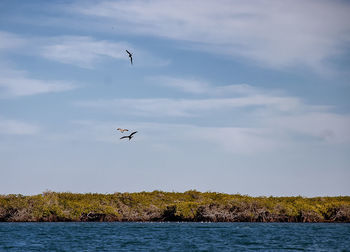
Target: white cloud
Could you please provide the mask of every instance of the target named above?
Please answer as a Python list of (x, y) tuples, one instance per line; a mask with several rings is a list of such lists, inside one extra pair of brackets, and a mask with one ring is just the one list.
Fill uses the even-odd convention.
[[(126, 99), (101, 101), (79, 102), (77, 105), (89, 108), (101, 109), (105, 112), (131, 116), (141, 116), (145, 119), (160, 118), (164, 121), (170, 118), (178, 117), (187, 118), (193, 117), (202, 118), (207, 118), (208, 112), (211, 112), (211, 124), (216, 125), (207, 129), (202, 127), (201, 130), (196, 129), (193, 134), (196, 135), (199, 131), (198, 136), (216, 142), (220, 142), (226, 148), (238, 149), (238, 145), (243, 142), (248, 145), (250, 150), (264, 149), (264, 147), (270, 146), (275, 147), (286, 141), (292, 141), (298, 135), (329, 143), (350, 143), (350, 115), (343, 115), (329, 112), (324, 107), (308, 106), (302, 103), (295, 98), (289, 97), (250, 97), (236, 98), (184, 100), (168, 99)], [(222, 122), (227, 120), (232, 126), (232, 120), (238, 125), (243, 125), (240, 127), (224, 127), (214, 121)]]
[(25, 40), (19, 36), (18, 35), (2, 31), (0, 31), (0, 50), (4, 50), (13, 49), (24, 45), (25, 44)]
[(26, 73), (22, 71), (10, 70), (0, 70), (1, 75), (0, 76), (0, 89), (3, 90), (0, 98), (23, 96), (33, 95), (45, 93), (60, 92), (71, 90), (78, 87), (74, 84), (69, 82), (61, 81), (57, 81), (36, 79), (28, 77)]
[[(172, 124), (164, 123), (135, 122), (121, 121), (75, 121), (74, 124), (79, 126), (79, 130), (75, 131), (71, 135), (72, 138), (87, 139), (86, 141), (93, 141), (118, 144), (122, 142), (118, 138), (122, 135), (115, 129), (121, 125), (130, 130), (137, 130), (138, 134), (134, 140), (141, 144), (147, 143), (150, 148), (154, 148), (158, 150), (160, 145), (164, 149), (170, 150), (179, 144), (212, 144), (229, 152), (243, 154), (251, 154), (259, 152), (267, 152), (272, 151), (282, 146), (278, 141), (282, 137), (276, 135), (276, 133), (269, 129), (259, 128), (216, 127), (208, 127), (176, 123)], [(60, 135), (58, 139), (63, 139)]]
[(350, 15), (350, 4), (345, 1), (304, 1), (300, 0), (278, 1), (258, 1), (226, 0), (221, 2), (196, 0), (190, 2), (185, 0), (173, 1), (154, 0), (150, 1), (134, 0), (136, 1), (103, 1), (78, 4), (69, 7), (69, 11), (73, 11), (91, 17), (107, 19), (108, 23), (125, 32), (146, 34), (194, 43), (189, 47), (250, 59), (265, 66), (276, 68), (303, 65), (308, 66), (319, 71), (325, 70), (327, 59), (341, 53), (350, 40)]
[(104, 57), (108, 57), (116, 59), (128, 60), (125, 49), (131, 47), (127, 43), (121, 42), (114, 42), (103, 40), (97, 40), (93, 38), (89, 37), (81, 36), (62, 36), (50, 40), (44, 45), (39, 49), (42, 56), (48, 59), (57, 61), (62, 63), (76, 65), (85, 68), (93, 68), (94, 64), (100, 60)]
[(95, 108), (99, 108), (120, 113), (132, 114), (136, 115), (156, 117), (169, 116), (195, 116), (201, 112), (232, 109), (259, 106), (257, 107), (265, 106), (270, 107), (279, 111), (289, 111), (299, 106), (298, 99), (289, 97), (272, 97), (260, 95), (255, 95), (253, 96), (235, 98), (224, 98), (202, 99), (169, 99), (165, 98), (147, 99), (120, 99), (108, 100), (86, 101), (77, 102), (76, 104), (83, 107)]
[(162, 67), (170, 64), (170, 60), (162, 59), (157, 57), (150, 53), (139, 48), (135, 48), (128, 43), (121, 41), (105, 40), (97, 39), (93, 37), (85, 36), (66, 36), (44, 37), (26, 37), (12, 33), (0, 31), (0, 51), (15, 53), (20, 53), (24, 55), (38, 56), (65, 64), (74, 65), (83, 68), (93, 69), (99, 62), (108, 59), (113, 59), (122, 60), (128, 63), (129, 59), (125, 50), (127, 49), (134, 54), (134, 66), (145, 66)]
[[(300, 140), (294, 140), (300, 137), (306, 141), (322, 141), (329, 144), (350, 143), (350, 115), (331, 112), (332, 107), (307, 104), (297, 97), (289, 96), (280, 91), (258, 89), (246, 84), (242, 85), (214, 86), (207, 83), (192, 79), (188, 80), (166, 77), (151, 78), (167, 87), (176, 88), (184, 92), (208, 97), (210, 98), (190, 98), (184, 99), (166, 98), (120, 99), (82, 101), (76, 102), (76, 105), (87, 108), (99, 109), (105, 113), (127, 116), (133, 118), (142, 117), (142, 119), (167, 121), (175, 119), (177, 124), (187, 121), (192, 118), (196, 117), (196, 121), (200, 123), (202, 118), (212, 127), (194, 126), (195, 130), (184, 130), (192, 133), (186, 136), (190, 138), (194, 136), (219, 144), (227, 149), (239, 151), (247, 147), (244, 152), (276, 148), (289, 141), (296, 142)], [(243, 147), (238, 146), (243, 142), (245, 143)]]
[[(171, 150), (177, 146), (195, 146), (199, 145), (206, 146), (213, 146), (227, 152), (246, 155), (302, 148), (306, 146), (315, 146), (314, 143), (318, 144), (321, 142), (329, 146), (334, 146), (334, 144), (350, 144), (350, 131), (346, 129), (350, 119), (350, 115), (342, 116), (329, 114), (327, 119), (332, 119), (332, 117), (338, 117), (338, 121), (327, 121), (325, 125), (320, 125), (312, 130), (308, 126), (316, 124), (326, 115), (321, 114), (312, 116), (307, 121), (300, 121), (291, 126), (286, 126), (283, 121), (281, 124), (273, 124), (268, 120), (256, 119), (254, 127), (214, 126), (201, 126), (192, 124), (170, 123), (160, 123), (136, 121), (77, 121), (73, 122), (79, 127), (71, 134), (71, 138), (86, 139), (83, 141), (93, 141), (117, 144), (121, 143), (119, 139), (120, 133), (116, 131), (117, 126), (139, 131), (136, 141), (140, 144), (147, 144), (148, 147), (157, 149), (160, 146), (165, 149)], [(290, 121), (297, 118), (292, 116), (286, 119)], [(303, 135), (305, 138), (295, 137), (296, 134)], [(272, 119), (278, 120), (280, 118), (277, 117)], [(59, 140), (64, 139), (60, 135)], [(307, 117), (310, 115), (303, 115)]]
[(279, 136), (273, 133), (271, 129), (263, 128), (255, 127), (257, 128), (239, 127), (198, 127), (191, 132), (192, 137), (198, 140), (205, 141), (214, 144), (218, 147), (223, 149), (229, 152), (237, 154), (255, 154), (257, 153), (274, 151), (282, 147), (286, 147), (287, 145), (280, 141), (283, 136)]
[(213, 96), (218, 95), (222, 96), (223, 95), (238, 95), (257, 94), (259, 91), (260, 93), (263, 91), (250, 85), (246, 84), (239, 84), (220, 86), (214, 86), (204, 81), (195, 79), (195, 78), (190, 79), (186, 78), (180, 78), (165, 76), (155, 76), (147, 78), (157, 84), (163, 86), (172, 88), (177, 89), (183, 92), (201, 95), (206, 94)]
[(12, 120), (0, 118), (0, 134), (7, 135), (33, 135), (38, 133), (40, 129), (37, 125), (31, 124), (29, 123), (16, 120)]
[[(114, 121), (75, 121), (74, 124), (79, 125), (70, 136), (85, 141), (93, 141), (117, 144), (121, 143), (119, 139), (120, 133), (116, 131), (117, 126), (138, 131), (137, 140), (138, 144), (147, 144), (148, 148), (159, 148), (171, 150), (180, 144), (180, 146), (196, 146), (201, 145), (206, 146), (210, 145), (230, 153), (245, 155), (254, 155), (260, 153), (288, 150), (316, 146), (320, 143), (327, 145), (331, 148), (338, 144), (350, 144), (350, 115), (341, 115), (329, 113), (303, 113), (299, 115), (293, 115), (281, 117), (276, 115), (268, 118), (255, 118), (254, 125), (238, 127), (232, 126), (220, 126), (220, 123), (215, 126), (203, 126), (178, 122), (172, 123), (160, 123), (141, 121), (125, 121), (120, 120)], [(63, 140), (62, 135), (58, 139)]]
[(294, 113), (299, 110), (312, 109), (323, 109), (318, 107), (305, 106), (298, 98), (279, 94), (282, 92), (269, 92), (246, 84), (242, 84), (222, 86), (214, 86), (208, 83), (194, 79), (185, 79), (162, 76), (148, 78), (153, 82), (163, 86), (178, 89), (184, 92), (207, 97), (205, 98), (155, 98), (119, 99), (83, 101), (76, 102), (76, 105), (84, 107), (104, 109), (106, 111), (113, 111), (120, 114), (134, 115), (152, 117), (181, 117), (200, 116), (207, 112), (213, 112), (228, 111), (234, 109), (240, 109), (253, 108), (257, 109), (269, 107), (269, 111)]
[(135, 66), (167, 66), (171, 61), (158, 58), (148, 52), (141, 49), (137, 49), (125, 42), (116, 42), (109, 40), (98, 40), (92, 37), (82, 36), (63, 36), (49, 39), (39, 48), (39, 54), (48, 59), (67, 64), (75, 65), (84, 68), (94, 68), (96, 64), (105, 58), (109, 58), (121, 60), (129, 62), (129, 58), (126, 52), (126, 48), (134, 54), (133, 62)]
[(306, 112), (301, 114), (286, 116), (275, 116), (275, 117), (266, 119), (266, 124), (270, 126), (309, 136), (311, 136), (330, 143), (350, 143), (350, 115), (344, 115), (327, 112)]
[(194, 79), (174, 78), (175, 77), (163, 76), (155, 76), (153, 77), (147, 78), (153, 82), (158, 83), (167, 87), (170, 87), (187, 93), (200, 94), (211, 93), (212, 89), (209, 84), (205, 83), (205, 82)]

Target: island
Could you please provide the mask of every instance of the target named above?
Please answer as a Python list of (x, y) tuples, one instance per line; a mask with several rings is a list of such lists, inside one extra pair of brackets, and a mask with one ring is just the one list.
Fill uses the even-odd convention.
[(150, 192), (116, 193), (111, 194), (58, 192), (47, 191), (38, 195), (26, 196), (19, 194), (0, 195), (0, 222), (90, 222), (88, 221), (103, 222), (350, 222), (350, 196), (326, 197), (314, 197), (310, 198), (298, 196), (290, 197), (253, 197), (246, 195), (211, 192), (202, 192), (191, 190), (182, 193), (157, 191)]

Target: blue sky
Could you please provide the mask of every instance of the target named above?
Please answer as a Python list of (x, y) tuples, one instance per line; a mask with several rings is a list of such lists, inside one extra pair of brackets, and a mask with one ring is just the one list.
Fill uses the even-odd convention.
[[(328, 196), (350, 194), (350, 37), (350, 3), (346, 1), (196, 1), (140, 1), (4, 1), (0, 2), (0, 173), (0, 193), (36, 194), (48, 190), (58, 191), (107, 193), (161, 190), (172, 191), (200, 190), (255, 195), (277, 195)], [(138, 131), (132, 141), (121, 141), (117, 127)], [(130, 64), (125, 48), (134, 53), (134, 66)]]

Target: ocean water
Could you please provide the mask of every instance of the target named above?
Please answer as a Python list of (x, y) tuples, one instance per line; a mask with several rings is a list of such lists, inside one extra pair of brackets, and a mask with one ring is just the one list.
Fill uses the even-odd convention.
[(350, 224), (324, 223), (0, 223), (0, 251), (245, 251), (249, 250), (278, 251), (282, 250), (289, 251), (350, 251)]

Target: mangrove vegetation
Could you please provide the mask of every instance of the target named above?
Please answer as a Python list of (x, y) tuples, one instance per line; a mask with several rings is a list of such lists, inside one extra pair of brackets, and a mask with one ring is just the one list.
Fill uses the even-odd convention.
[(312, 198), (298, 197), (253, 197), (237, 194), (233, 195), (213, 192), (200, 192), (193, 190), (182, 193), (157, 191), (149, 192), (102, 194), (90, 193), (86, 194), (68, 193), (60, 193), (48, 191), (41, 194), (32, 196), (14, 195), (0, 195), (0, 222), (42, 222), (71, 221), (139, 221), (143, 222), (154, 221), (217, 222), (350, 222), (350, 196), (330, 197), (316, 197)]

